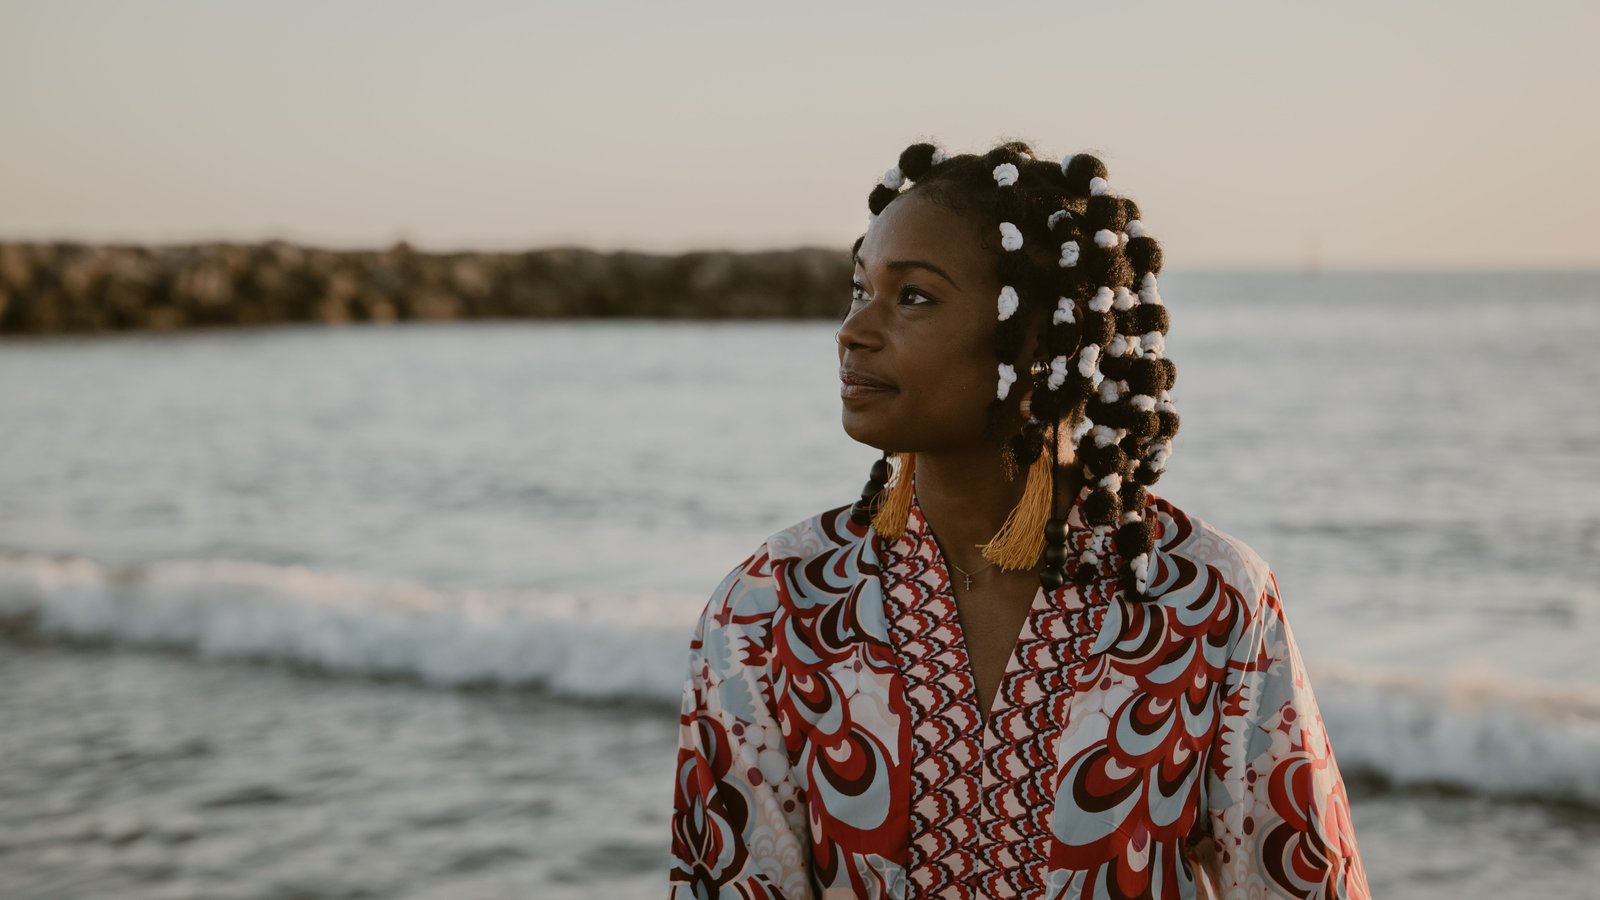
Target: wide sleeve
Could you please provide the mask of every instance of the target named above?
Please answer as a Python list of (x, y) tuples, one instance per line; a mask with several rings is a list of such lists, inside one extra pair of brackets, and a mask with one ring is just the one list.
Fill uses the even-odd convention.
[(670, 877), (673, 898), (811, 898), (806, 801), (792, 774), (776, 715), (770, 673), (771, 623), (776, 604), (766, 553), (758, 551), (724, 580), (706, 607), (691, 642), (681, 710), (672, 823), (672, 866)]
[(1356, 841), (1347, 794), (1301, 658), (1281, 604), (1275, 577), (1268, 570), (1257, 607), (1230, 659), (1221, 705), (1222, 717), (1208, 767), (1208, 806), (1214, 845), (1213, 874), (1223, 897), (1291, 897), (1368, 898), (1370, 893)]

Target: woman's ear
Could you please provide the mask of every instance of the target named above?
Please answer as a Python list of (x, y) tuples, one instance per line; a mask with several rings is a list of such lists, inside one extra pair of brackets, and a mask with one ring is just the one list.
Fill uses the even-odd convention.
[(1050, 357), (1045, 337), (1050, 324), (1050, 317), (1053, 311), (1047, 311), (1042, 315), (1035, 314), (1035, 320), (1024, 338), (1022, 354), (1023, 363), (1019, 368), (1019, 375), (1028, 375), (1028, 382), (1031, 386), (1037, 377), (1032, 371), (1034, 366), (1041, 365), (1047, 370), (1050, 364)]
[(1022, 362), (1019, 366), (1019, 372), (1025, 372), (1033, 362), (1037, 360), (1040, 353), (1041, 343), (1038, 333), (1031, 330), (1024, 339), (1021, 356)]
[(1051, 325), (1054, 309), (1041, 310), (1029, 309), (1030, 322), (1023, 343), (1023, 359), (1026, 360), (1025, 366), (1041, 360), (1048, 366), (1049, 359), (1046, 353), (1045, 335)]

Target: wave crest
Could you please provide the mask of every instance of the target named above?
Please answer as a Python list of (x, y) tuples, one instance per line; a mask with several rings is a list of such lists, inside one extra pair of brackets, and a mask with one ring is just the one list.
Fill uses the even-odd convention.
[(88, 559), (0, 555), (0, 625), (37, 639), (108, 642), (128, 646), (182, 650), (213, 659), (244, 659), (300, 665), (329, 673), (409, 677), (440, 688), (483, 684), (541, 688), (567, 696), (678, 702), (691, 628), (705, 599), (655, 594), (586, 597), (533, 590), (497, 589), (438, 589), (402, 581), (383, 582), (305, 568), (228, 560), (162, 562), (115, 568)]
[[(537, 688), (564, 697), (642, 702), (673, 707), (679, 702), (690, 633), (705, 598), (677, 595), (590, 596), (517, 589), (438, 589), (401, 581), (382, 582), (299, 567), (235, 561), (172, 561), (125, 567), (35, 555), (0, 555), (0, 629), (42, 640), (92, 641), (190, 652), (205, 658), (279, 662), (336, 674), (407, 677), (439, 688), (478, 685)], [(1337, 759), (1346, 776), (1364, 774), (1395, 785), (1441, 786), (1498, 796), (1535, 797), (1600, 808), (1600, 693), (1586, 687), (1498, 677), (1494, 673), (1452, 674), (1433, 680), (1324, 662), (1307, 665)]]

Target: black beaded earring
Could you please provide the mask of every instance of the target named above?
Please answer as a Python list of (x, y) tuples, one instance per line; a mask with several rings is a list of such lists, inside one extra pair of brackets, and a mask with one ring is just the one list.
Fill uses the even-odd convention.
[(1045, 528), (1045, 565), (1040, 575), (1041, 585), (1047, 590), (1055, 590), (1067, 582), (1066, 564), (1068, 553), (1067, 543), (1068, 531), (1066, 519), (1060, 516), (1059, 508), (1060, 502), (1056, 494), (1056, 472), (1059, 467), (1059, 449), (1061, 424), (1058, 420), (1053, 430), (1051, 442), (1052, 467), (1051, 490), (1052, 517), (1047, 521)]
[(877, 503), (890, 478), (889, 454), (886, 450), (883, 457), (873, 463), (870, 473), (859, 500), (853, 505), (850, 517), (854, 524), (865, 527), (871, 523)]

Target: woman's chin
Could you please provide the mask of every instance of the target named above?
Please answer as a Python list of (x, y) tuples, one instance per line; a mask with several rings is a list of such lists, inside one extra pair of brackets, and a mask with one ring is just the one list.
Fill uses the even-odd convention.
[(870, 446), (880, 450), (885, 450), (893, 446), (890, 436), (882, 421), (881, 417), (868, 415), (847, 408), (842, 413), (842, 425), (846, 435), (856, 442)]

